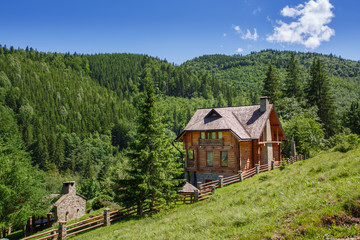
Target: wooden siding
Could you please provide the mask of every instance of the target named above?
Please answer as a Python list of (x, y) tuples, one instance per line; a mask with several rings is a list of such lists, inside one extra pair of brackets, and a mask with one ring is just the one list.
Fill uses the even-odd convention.
[[(223, 131), (222, 134), (223, 142), (223, 146), (201, 145), (200, 142), (201, 132), (189, 132), (184, 134), (183, 139), (184, 145), (184, 149), (194, 149), (194, 161), (186, 161), (186, 171), (195, 171), (199, 173), (211, 173), (236, 174), (239, 169), (239, 161), (238, 144), (238, 140), (228, 131)], [(221, 152), (228, 152), (228, 167), (221, 167)], [(207, 164), (207, 157), (206, 152), (211, 152), (209, 151), (213, 152), (213, 166), (208, 168)]]
[(252, 141), (248, 141), (246, 142), (240, 142), (240, 154), (241, 170), (244, 171), (249, 169), (253, 167), (252, 161), (253, 163), (252, 145)]

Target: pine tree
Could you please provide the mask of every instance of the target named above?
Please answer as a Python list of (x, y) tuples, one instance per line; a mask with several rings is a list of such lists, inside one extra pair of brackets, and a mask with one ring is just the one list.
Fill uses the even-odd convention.
[(279, 78), (275, 71), (275, 70), (271, 64), (270, 63), (268, 69), (266, 73), (266, 77), (264, 81), (264, 86), (262, 91), (262, 95), (267, 96), (269, 97), (272, 103), (274, 103), (279, 99), (281, 95), (280, 88), (280, 83)]
[[(130, 159), (130, 166), (127, 171), (128, 179), (124, 180), (116, 180), (125, 190), (120, 197), (123, 204), (129, 206), (137, 205), (137, 211), (138, 215), (143, 215), (143, 211), (146, 204), (152, 208), (154, 202), (164, 200), (168, 202), (173, 199), (176, 194), (176, 186), (180, 183), (176, 178), (180, 172), (179, 164), (176, 161), (176, 150), (170, 145), (170, 140), (166, 139), (164, 132), (164, 126), (161, 122), (155, 107), (155, 99), (153, 81), (148, 72), (146, 74), (146, 95), (145, 100), (140, 106), (140, 113), (137, 119), (137, 133), (135, 137), (135, 141), (131, 143), (128, 152), (128, 156)], [(144, 70), (149, 71), (149, 69)]]
[(334, 99), (330, 91), (330, 85), (328, 76), (326, 72), (320, 59), (318, 58), (313, 60), (313, 64), (310, 68), (310, 77), (307, 88), (306, 93), (309, 106), (318, 106), (318, 115), (323, 125), (327, 137), (334, 135), (337, 127)]
[(301, 81), (300, 70), (298, 60), (295, 59), (294, 53), (292, 53), (290, 58), (290, 62), (288, 64), (286, 69), (285, 88), (284, 87), (286, 97), (294, 97), (299, 100), (302, 96)]
[(352, 102), (352, 103), (349, 110), (345, 111), (343, 118), (344, 124), (346, 127), (350, 128), (350, 129), (352, 132), (357, 134), (360, 135), (360, 109), (359, 102)]

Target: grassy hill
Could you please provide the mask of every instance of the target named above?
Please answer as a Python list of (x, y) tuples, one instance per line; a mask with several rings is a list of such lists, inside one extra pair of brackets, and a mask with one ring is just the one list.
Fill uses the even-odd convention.
[(278, 169), (273, 171), (262, 173), (241, 183), (237, 183), (217, 190), (213, 197), (200, 203), (174, 208), (140, 219), (134, 218), (92, 231), (74, 238), (78, 239), (200, 239), (322, 239), (346, 237), (360, 235), (360, 148), (346, 153), (332, 152), (323, 153), (313, 158), (288, 166), (283, 170)]

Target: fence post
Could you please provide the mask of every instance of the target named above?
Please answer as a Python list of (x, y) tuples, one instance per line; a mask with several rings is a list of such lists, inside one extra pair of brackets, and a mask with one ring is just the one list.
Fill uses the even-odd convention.
[(67, 230), (66, 225), (66, 221), (59, 221), (58, 236), (58, 240), (66, 240), (66, 236)]
[(105, 208), (104, 211), (104, 226), (109, 226), (111, 224), (110, 221), (110, 210), (109, 208)]
[(198, 202), (199, 198), (199, 194), (198, 190), (194, 190), (194, 202)]
[(33, 219), (31, 215), (28, 220), (28, 234), (30, 235), (34, 233), (33, 230)]
[[(56, 230), (54, 230), (51, 232), (51, 236), (52, 235), (56, 234)], [(57, 238), (57, 236), (53, 236), (52, 239), (52, 240), (56, 240)]]
[(198, 181), (197, 183), (197, 187), (200, 191), (200, 189), (202, 182)]
[(275, 162), (273, 161), (271, 161), (271, 170), (274, 170), (275, 168)]
[(50, 227), (50, 225), (51, 217), (52, 213), (47, 213), (47, 221), (46, 226), (49, 227)]
[(241, 170), (237, 172), (239, 173), (238, 174), (241, 182), (243, 181), (243, 174)]
[(256, 174), (259, 174), (259, 164), (255, 164), (256, 172)]
[(219, 187), (222, 188), (223, 188), (224, 184), (223, 186), (223, 175), (221, 175), (217, 176), (219, 177)]

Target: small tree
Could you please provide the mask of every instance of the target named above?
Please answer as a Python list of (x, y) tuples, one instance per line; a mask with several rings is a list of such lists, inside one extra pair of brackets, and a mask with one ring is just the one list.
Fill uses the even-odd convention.
[(149, 73), (145, 79), (147, 83), (145, 100), (140, 106), (140, 113), (137, 119), (137, 133), (134, 142), (131, 143), (128, 151), (129, 163), (130, 167), (126, 170), (128, 177), (124, 180), (116, 180), (120, 187), (119, 195), (121, 202), (125, 205), (130, 206), (137, 205), (137, 211), (138, 215), (143, 215), (144, 204), (149, 204), (152, 208), (154, 201), (166, 200), (167, 202), (173, 199), (176, 194), (176, 186), (178, 186), (181, 180), (176, 179), (181, 170), (176, 160), (176, 150), (171, 146), (170, 141), (164, 134), (164, 126), (161, 122), (155, 107), (155, 99), (153, 83)]
[(275, 70), (271, 64), (269, 64), (268, 71), (267, 69), (266, 76), (264, 82), (264, 86), (262, 91), (262, 95), (267, 96), (269, 97), (272, 102), (273, 103), (274, 103), (279, 99), (281, 94), (280, 89), (280, 81), (278, 76), (275, 71)]

